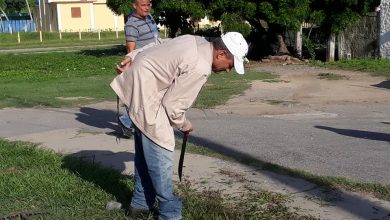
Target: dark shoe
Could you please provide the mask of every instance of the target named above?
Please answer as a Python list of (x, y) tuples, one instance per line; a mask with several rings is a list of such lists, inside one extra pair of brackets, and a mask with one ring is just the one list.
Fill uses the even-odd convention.
[(134, 208), (130, 206), (128, 210), (127, 211), (126, 216), (132, 217), (134, 219), (147, 219), (151, 213), (152, 212), (148, 209), (142, 209)]

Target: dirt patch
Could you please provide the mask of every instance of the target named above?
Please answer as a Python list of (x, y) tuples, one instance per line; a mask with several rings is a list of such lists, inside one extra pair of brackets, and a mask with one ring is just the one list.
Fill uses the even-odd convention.
[(216, 107), (215, 111), (219, 112), (246, 115), (272, 115), (323, 111), (326, 105), (335, 105), (358, 104), (364, 105), (379, 104), (389, 104), (389, 88), (381, 85), (386, 85), (389, 81), (385, 77), (375, 76), (369, 73), (353, 71), (330, 69), (323, 68), (306, 65), (287, 65), (284, 63), (260, 63), (255, 62), (248, 67), (252, 70), (272, 73), (280, 77), (280, 81), (267, 82), (261, 81), (253, 81), (251, 88), (242, 95), (233, 97), (225, 105)]

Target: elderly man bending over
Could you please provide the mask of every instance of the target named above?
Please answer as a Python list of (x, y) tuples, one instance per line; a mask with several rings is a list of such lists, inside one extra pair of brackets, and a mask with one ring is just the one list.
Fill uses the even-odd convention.
[(183, 132), (189, 132), (193, 130), (192, 124), (186, 116), (186, 112), (194, 102), (198, 94), (212, 72), (229, 71), (234, 67), (237, 73), (244, 74), (243, 60), (248, 50), (247, 43), (241, 34), (234, 32), (229, 32), (210, 43), (201, 37), (188, 35), (178, 37), (153, 47), (148, 48), (138, 54), (134, 59), (131, 65), (124, 68), (124, 72), (111, 83), (112, 88), (127, 107), (129, 115), (135, 126), (134, 140), (135, 144), (135, 185), (132, 199), (128, 214), (134, 217), (146, 214), (152, 210), (157, 197), (159, 208), (158, 218), (162, 220), (169, 219), (182, 219), (181, 210), (182, 205), (180, 199), (173, 195), (173, 186), (172, 181), (175, 141), (173, 127)]

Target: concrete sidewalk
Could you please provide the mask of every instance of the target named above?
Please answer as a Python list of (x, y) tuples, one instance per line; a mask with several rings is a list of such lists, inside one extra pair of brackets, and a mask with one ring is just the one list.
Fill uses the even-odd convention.
[[(56, 109), (50, 108), (40, 109), (36, 108), (30, 109), (6, 109), (0, 110), (0, 137), (10, 140), (18, 140), (38, 143), (42, 146), (63, 154), (93, 158), (95, 162), (100, 162), (105, 166), (114, 168), (124, 174), (129, 175), (133, 174), (133, 160), (134, 154), (133, 139), (116, 139), (117, 133), (115, 103), (99, 103), (99, 104), (78, 108)], [(267, 190), (290, 195), (292, 199), (290, 206), (299, 208), (302, 213), (310, 214), (321, 219), (390, 219), (390, 202), (379, 200), (367, 195), (336, 190), (326, 191), (304, 180), (256, 169), (239, 164), (199, 155), (187, 154), (184, 163), (184, 177), (192, 183), (194, 188), (201, 190), (205, 189), (218, 190), (229, 196), (238, 195), (249, 188), (257, 190)], [(177, 168), (175, 166), (174, 181), (178, 181)], [(177, 166), (180, 151), (176, 153), (175, 165)]]

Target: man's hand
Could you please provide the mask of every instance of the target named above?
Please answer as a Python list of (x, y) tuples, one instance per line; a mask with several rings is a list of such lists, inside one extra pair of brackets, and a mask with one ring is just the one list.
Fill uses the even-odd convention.
[(132, 61), (131, 58), (127, 57), (125, 57), (120, 64), (116, 66), (116, 71), (118, 75), (122, 73), (123, 72), (124, 72), (128, 69), (129, 69), (130, 66)]
[(189, 133), (188, 134), (193, 131), (193, 129), (192, 124), (191, 126), (188, 130), (184, 131), (181, 132), (185, 133)]

